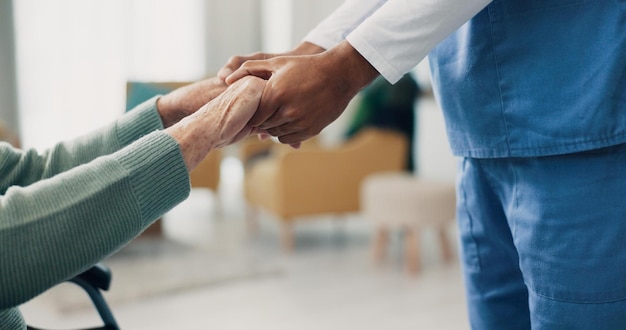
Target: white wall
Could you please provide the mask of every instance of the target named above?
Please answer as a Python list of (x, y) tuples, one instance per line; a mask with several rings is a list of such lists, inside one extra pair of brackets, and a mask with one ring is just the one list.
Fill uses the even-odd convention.
[(292, 8), (293, 12), (291, 41), (294, 45), (300, 42), (302, 38), (324, 18), (327, 16), (344, 2), (341, 0), (327, 0), (305, 1), (292, 0)]
[(323, 19), (343, 2), (340, 0), (318, 0), (314, 1), (282, 0), (261, 0), (263, 40), (263, 50), (267, 52), (284, 52), (296, 46), (308, 32), (318, 24)]
[(206, 69), (208, 75), (214, 74), (225, 64), (229, 57), (236, 55), (243, 55), (262, 50), (261, 7), (261, 2), (258, 0), (206, 0), (205, 4), (206, 8), (205, 30), (206, 36), (205, 44), (206, 50)]
[(115, 119), (124, 112), (126, 99), (125, 88), (127, 80), (162, 81), (186, 81), (199, 79), (205, 76), (205, 0), (56, 0), (52, 1), (30, 0), (19, 0), (14, 2), (19, 105), (23, 147), (43, 149), (55, 142), (73, 138), (91, 131)]
[(415, 144), (417, 161), (418, 167), (418, 175), (424, 178), (447, 182), (454, 182), (455, 178), (455, 160), (451, 152), (446, 134), (444, 121), (442, 111), (431, 96), (420, 100), (416, 108), (417, 114), (417, 134)]

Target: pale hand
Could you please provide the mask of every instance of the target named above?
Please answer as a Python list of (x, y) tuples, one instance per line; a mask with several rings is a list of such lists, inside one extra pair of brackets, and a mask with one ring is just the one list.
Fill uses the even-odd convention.
[(255, 77), (247, 77), (231, 85), (221, 94), (203, 106), (197, 111), (164, 131), (169, 134), (179, 143), (187, 168), (191, 171), (212, 149), (219, 148), (238, 141), (247, 136), (256, 133), (255, 129), (247, 124), (257, 109), (263, 89), (266, 81)]
[(208, 102), (212, 100), (223, 92), (228, 87), (220, 78), (213, 77), (177, 89), (169, 93), (158, 99), (157, 104), (157, 108), (161, 117), (164, 127), (168, 128), (199, 109)]

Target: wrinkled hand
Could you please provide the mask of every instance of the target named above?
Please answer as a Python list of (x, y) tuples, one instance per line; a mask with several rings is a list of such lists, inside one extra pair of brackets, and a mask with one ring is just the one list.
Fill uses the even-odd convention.
[(179, 144), (186, 164), (189, 170), (193, 169), (212, 149), (219, 148), (238, 141), (251, 134), (257, 133), (255, 129), (247, 124), (257, 109), (263, 89), (266, 84), (264, 80), (254, 77), (245, 77), (230, 86), (221, 94), (204, 105), (200, 109), (164, 131), (170, 134)]
[(177, 89), (161, 97), (157, 102), (157, 107), (165, 128), (170, 127), (181, 120), (199, 109), (208, 102), (212, 100), (223, 92), (228, 87), (220, 78), (213, 77)]
[(253, 127), (261, 129), (276, 137), (283, 143), (295, 145), (318, 134), (344, 111), (349, 102), (359, 90), (373, 80), (379, 74), (348, 42), (344, 42), (328, 51), (314, 55), (286, 56), (276, 57), (266, 60), (249, 60), (225, 79), (226, 83), (231, 84), (245, 76), (252, 75), (268, 80), (262, 95), (258, 110), (248, 123)]

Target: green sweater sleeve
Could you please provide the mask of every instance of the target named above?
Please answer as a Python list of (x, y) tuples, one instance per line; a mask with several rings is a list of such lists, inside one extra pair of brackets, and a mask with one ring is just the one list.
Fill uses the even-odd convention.
[(156, 108), (156, 97), (139, 105), (134, 109), (125, 114), (115, 122), (91, 133), (66, 142), (62, 142), (41, 153), (34, 149), (24, 151), (16, 150), (8, 151), (3, 148), (3, 156), (0, 160), (0, 193), (4, 194), (7, 188), (15, 185), (26, 186), (42, 179), (48, 178), (72, 168), (78, 165), (86, 163), (102, 155), (110, 154), (131, 143), (140, 137), (156, 130), (162, 129), (162, 124)]
[(2, 192), (0, 199), (0, 311), (23, 303), (55, 285), (79, 273), (117, 250), (135, 237), (161, 215), (186, 198), (190, 189), (188, 173), (178, 145), (174, 139), (160, 130), (160, 121), (152, 100), (124, 116), (114, 124), (83, 138), (60, 144), (40, 155), (33, 151), (21, 152), (6, 145), (0, 145), (0, 164)]

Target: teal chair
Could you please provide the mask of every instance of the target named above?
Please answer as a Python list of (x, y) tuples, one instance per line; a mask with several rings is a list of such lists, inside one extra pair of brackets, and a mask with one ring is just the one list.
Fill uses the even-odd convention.
[(185, 85), (188, 83), (168, 82), (162, 82), (156, 83), (136, 81), (128, 81), (126, 87), (126, 111), (130, 110), (145, 101), (159, 94), (164, 95), (177, 88)]

